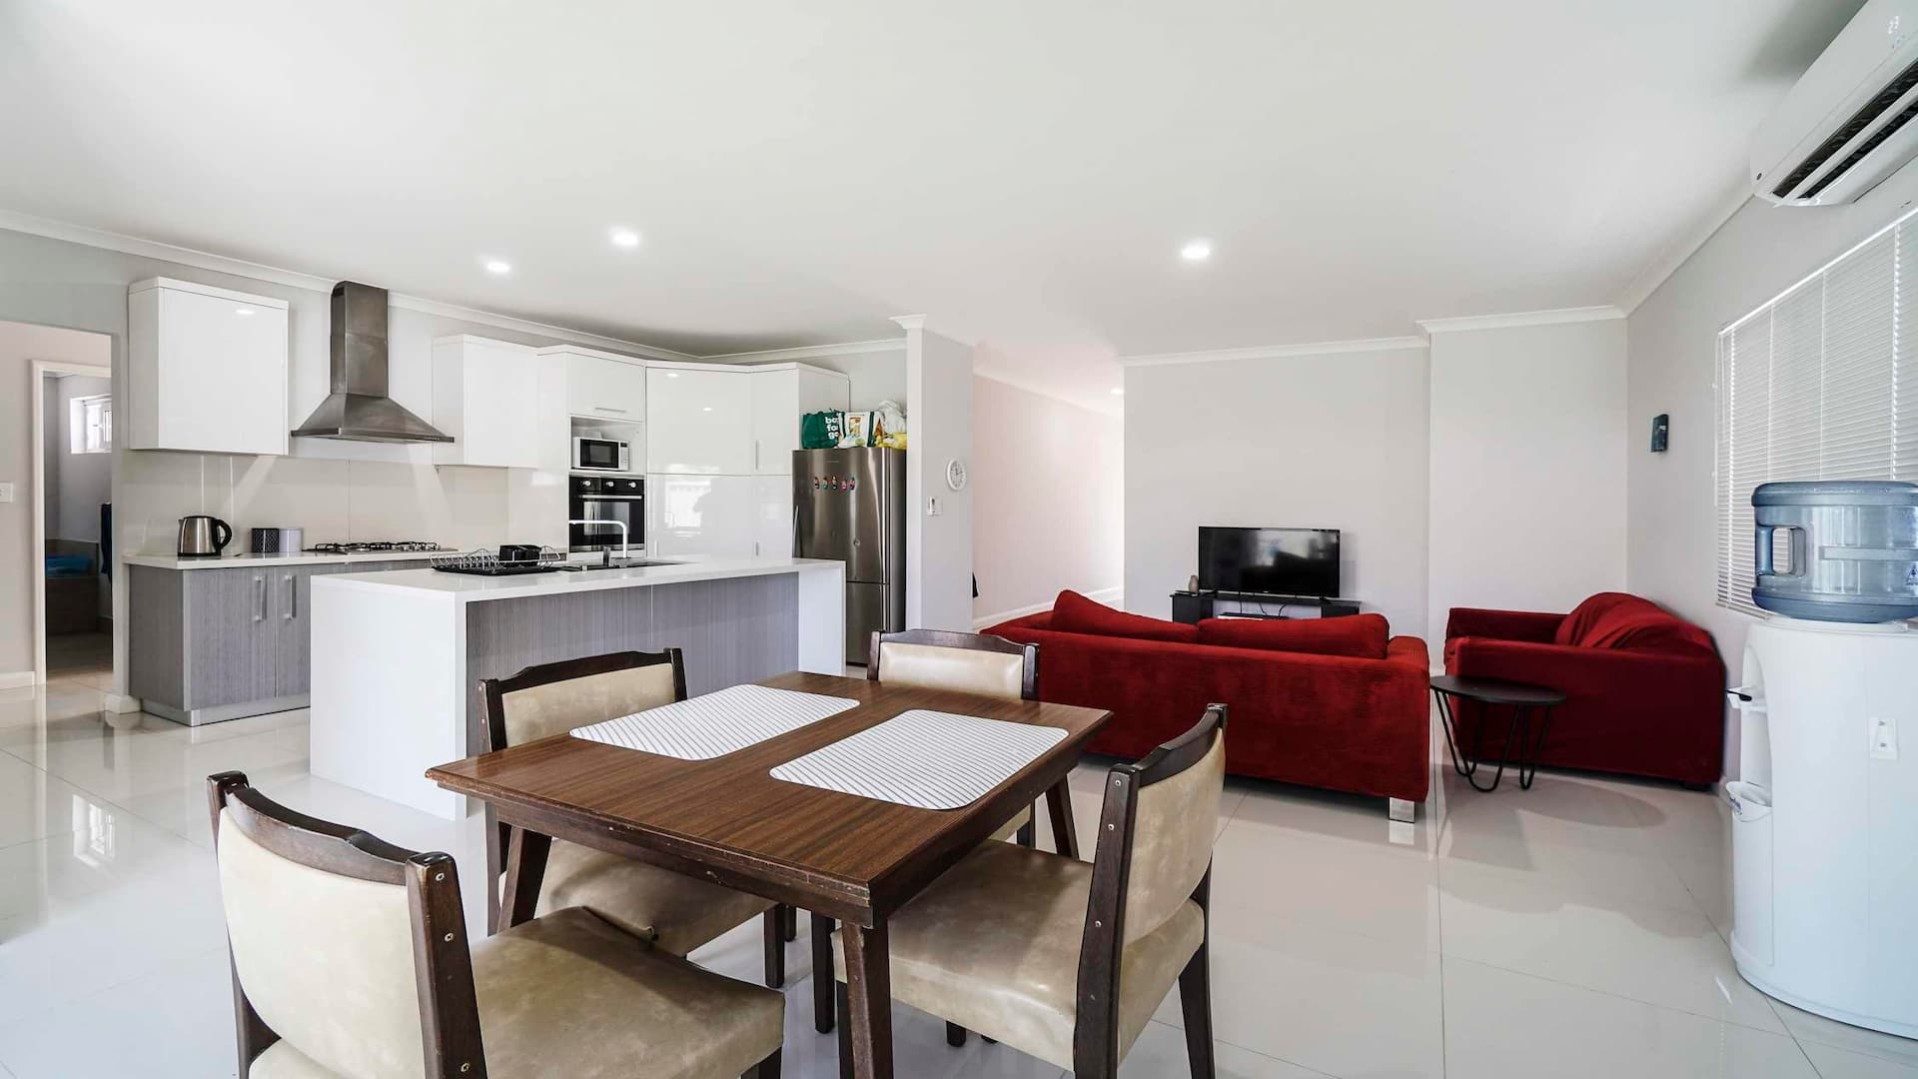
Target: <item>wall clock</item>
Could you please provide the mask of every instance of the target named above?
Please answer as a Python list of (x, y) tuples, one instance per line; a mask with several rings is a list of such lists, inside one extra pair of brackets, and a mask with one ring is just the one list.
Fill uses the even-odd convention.
[(945, 477), (948, 487), (955, 492), (963, 490), (966, 486), (968, 481), (968, 474), (966, 466), (956, 458), (948, 461), (945, 472)]

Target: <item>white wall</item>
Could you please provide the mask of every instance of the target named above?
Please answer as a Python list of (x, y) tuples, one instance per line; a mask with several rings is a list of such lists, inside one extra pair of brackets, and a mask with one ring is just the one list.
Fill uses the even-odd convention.
[[(1918, 169), (1909, 166), (1852, 205), (1815, 208), (1779, 208), (1750, 200), (1633, 312), (1629, 320), (1628, 523), (1627, 571), (1629, 588), (1710, 629), (1736, 678), (1749, 617), (1716, 606), (1716, 521), (1712, 488), (1715, 452), (1715, 345), (1717, 332), (1896, 218), (1918, 197)], [(1670, 452), (1652, 455), (1645, 448), (1652, 416), (1671, 414)]]
[(1113, 600), (1124, 576), (1123, 420), (982, 376), (974, 376), (972, 402), (973, 548), (980, 593), (972, 602), (975, 622), (989, 623), (1048, 607), (1063, 587)]
[[(30, 361), (39, 360), (84, 364), (105, 368), (109, 362), (111, 342), (107, 337), (57, 328), (0, 321), (0, 482), (14, 484), (14, 501), (0, 504), (0, 679), (33, 670), (33, 580), (43, 570), (42, 552), (32, 550), (34, 486), (39, 480), (32, 471), (32, 411), (43, 404), (43, 387), (35, 384)], [(0, 275), (0, 319), (10, 315), (16, 291)]]
[(1163, 617), (1170, 614), (1169, 592), (1183, 588), (1196, 569), (1199, 525), (1334, 528), (1342, 531), (1342, 592), (1387, 617), (1394, 633), (1427, 636), (1428, 369), (1423, 347), (1388, 351), (1125, 368), (1124, 477), (1125, 602), (1127, 609)]
[(1625, 587), (1626, 327), (1622, 318), (1595, 321), (1435, 332), (1431, 335), (1430, 520), (1428, 629), (1434, 642), (1442, 637), (1450, 609), (1457, 606), (1564, 612), (1592, 593)]
[[(962, 491), (951, 490), (946, 481), (947, 463), (956, 460), (970, 466), (972, 443), (972, 347), (921, 328), (924, 319), (916, 316), (901, 321), (907, 328), (907, 408), (909, 437), (907, 496), (907, 627), (968, 630), (972, 627), (973, 493), (970, 483)], [(937, 500), (939, 514), (931, 514), (931, 501)]]

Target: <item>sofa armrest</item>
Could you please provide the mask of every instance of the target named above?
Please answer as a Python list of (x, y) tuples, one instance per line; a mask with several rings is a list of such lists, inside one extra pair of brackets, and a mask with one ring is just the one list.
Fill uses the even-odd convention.
[(1717, 656), (1696, 652), (1657, 652), (1640, 650), (1592, 648), (1466, 637), (1449, 643), (1447, 672), (1464, 677), (1487, 678), (1550, 686), (1572, 697), (1607, 697), (1635, 684), (1683, 685), (1688, 690), (1717, 700), (1724, 691), (1724, 668)]
[(1466, 608), (1453, 608), (1449, 613), (1446, 635), (1447, 641), (1460, 637), (1476, 637), (1503, 640), (1551, 643), (1565, 615), (1553, 613)]
[(1402, 635), (1390, 638), (1384, 659), (1390, 663), (1407, 665), (1419, 672), (1422, 677), (1430, 674), (1430, 655), (1426, 642), (1420, 638), (1408, 635)]

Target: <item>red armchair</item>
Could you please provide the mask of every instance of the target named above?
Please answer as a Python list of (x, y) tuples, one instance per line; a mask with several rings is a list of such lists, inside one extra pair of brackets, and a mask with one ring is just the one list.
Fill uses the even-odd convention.
[[(1624, 593), (1602, 593), (1585, 600), (1570, 615), (1460, 608), (1450, 611), (1444, 648), (1445, 668), (1452, 675), (1500, 679), (1546, 686), (1567, 694), (1567, 701), (1555, 710), (1538, 761), (1546, 766), (1637, 775), (1708, 787), (1721, 777), (1724, 731), (1724, 667), (1708, 634), (1645, 600)], [(1472, 744), (1485, 710), (1460, 700), (1455, 722), (1461, 744)], [(1485, 745), (1500, 745), (1506, 716), (1493, 716)]]

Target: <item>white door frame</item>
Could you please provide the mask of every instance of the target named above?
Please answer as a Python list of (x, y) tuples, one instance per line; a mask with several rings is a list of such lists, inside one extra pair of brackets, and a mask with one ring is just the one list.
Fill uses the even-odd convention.
[(30, 364), (32, 449), (32, 547), (29, 553), (32, 563), (34, 665), (33, 672), (36, 684), (45, 684), (47, 680), (45, 609), (45, 511), (47, 495), (45, 449), (45, 379), (51, 375), (74, 375), (111, 379), (111, 368), (61, 361), (32, 360)]

